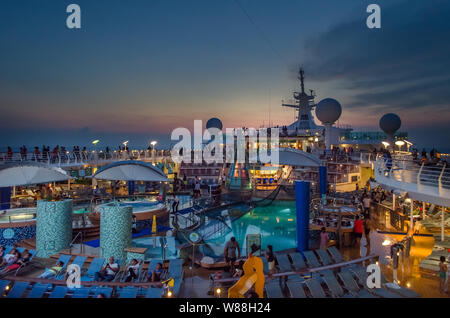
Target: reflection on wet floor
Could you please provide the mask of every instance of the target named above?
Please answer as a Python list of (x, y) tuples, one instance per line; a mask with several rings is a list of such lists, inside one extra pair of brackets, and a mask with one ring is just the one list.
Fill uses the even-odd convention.
[[(445, 297), (450, 298), (450, 294), (441, 294), (439, 290), (439, 280), (437, 272), (425, 271), (419, 269), (420, 262), (428, 257), (432, 252), (435, 245), (435, 238), (432, 236), (414, 236), (413, 239), (410, 255), (404, 262), (400, 262), (397, 275), (401, 285), (411, 289), (418, 293), (421, 297), (428, 298)], [(358, 247), (352, 247), (341, 250), (343, 255), (350, 259), (358, 258), (360, 252)], [(386, 265), (380, 264), (384, 275), (389, 281), (393, 281), (393, 269), (391, 265)], [(397, 232), (385, 224), (377, 223), (374, 218), (375, 227), (379, 230)], [(401, 241), (405, 235), (383, 234), (387, 239), (392, 240)], [(419, 231), (419, 234), (432, 234), (422, 226)], [(378, 242), (383, 241), (383, 239), (379, 239)], [(371, 237), (374, 235), (372, 231)]]

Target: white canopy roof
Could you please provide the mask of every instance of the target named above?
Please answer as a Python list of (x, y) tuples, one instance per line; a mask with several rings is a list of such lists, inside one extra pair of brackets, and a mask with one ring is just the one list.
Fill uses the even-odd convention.
[(0, 187), (22, 186), (34, 184), (41, 184), (55, 182), (65, 181), (72, 179), (65, 171), (60, 168), (52, 167), (43, 164), (28, 162), (30, 163), (8, 164), (0, 165)]
[(282, 165), (296, 166), (309, 167), (318, 167), (322, 164), (321, 160), (317, 157), (309, 153), (299, 150), (291, 148), (279, 148), (279, 164)]
[(167, 177), (162, 171), (151, 164), (145, 162), (139, 161), (122, 161), (105, 166), (98, 170), (92, 177), (98, 179), (105, 180), (138, 181), (161, 182), (168, 181)]

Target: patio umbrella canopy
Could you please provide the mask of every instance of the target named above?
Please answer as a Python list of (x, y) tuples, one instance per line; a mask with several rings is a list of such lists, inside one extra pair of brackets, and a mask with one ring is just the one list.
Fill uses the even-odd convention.
[(36, 184), (40, 184), (65, 181), (72, 179), (65, 171), (60, 168), (52, 167), (43, 164), (35, 163), (24, 163), (22, 164), (6, 164), (0, 166), (0, 187), (5, 187), (22, 186)]
[(108, 165), (99, 169), (92, 177), (93, 178), (103, 180), (110, 180), (115, 181), (119, 180), (124, 181), (138, 181), (157, 182), (161, 182), (168, 181), (167, 177), (162, 171), (151, 164), (145, 162), (139, 161), (123, 161)]

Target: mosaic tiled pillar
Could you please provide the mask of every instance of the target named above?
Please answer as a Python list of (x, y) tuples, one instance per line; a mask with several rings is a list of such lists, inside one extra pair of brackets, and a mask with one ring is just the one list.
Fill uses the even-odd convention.
[(105, 260), (112, 256), (116, 259), (120, 259), (122, 264), (127, 258), (126, 248), (131, 247), (132, 241), (132, 206), (120, 206), (116, 203), (111, 203), (100, 206), (101, 215), (100, 230), (100, 255), (105, 258)]
[(68, 200), (52, 202), (44, 200), (40, 200), (37, 204), (36, 221), (36, 242), (37, 256), (45, 258), (58, 253), (62, 250), (69, 248), (72, 240), (72, 220), (73, 204), (72, 200)]

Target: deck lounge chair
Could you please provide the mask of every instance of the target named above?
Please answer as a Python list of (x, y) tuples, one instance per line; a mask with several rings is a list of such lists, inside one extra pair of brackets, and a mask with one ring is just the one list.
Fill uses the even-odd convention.
[(291, 281), (291, 280), (287, 282), (286, 285), (290, 293), (291, 298), (307, 298), (304, 288), (304, 283), (299, 281)]
[(340, 298), (342, 297), (347, 298), (351, 298), (355, 297), (351, 295), (346, 293), (345, 292), (341, 286), (332, 272), (328, 272), (323, 275), (323, 280), (331, 294), (333, 298)]
[(91, 292), (89, 288), (80, 287), (82, 288), (77, 288), (73, 289), (73, 293), (71, 298), (89, 298), (89, 296), (90, 292)]
[(281, 273), (285, 272), (289, 272), (292, 271), (291, 263), (290, 262), (288, 258), (287, 254), (285, 254), (275, 253), (275, 256), (278, 262), (278, 266), (280, 270)]
[(342, 281), (344, 283), (344, 287), (353, 295), (358, 297), (359, 298), (377, 298), (376, 296), (370, 293), (365, 289), (360, 289), (358, 285), (354, 279), (351, 273), (347, 271), (341, 271), (338, 275), (338, 276)]
[(336, 263), (341, 263), (345, 262), (345, 261), (342, 255), (339, 251), (335, 246), (331, 246), (333, 247), (330, 247), (326, 250), (329, 252)]
[(305, 280), (305, 284), (310, 292), (312, 297), (315, 298), (326, 298), (326, 294), (322, 287), (320, 282), (317, 280), (313, 278)]
[(306, 260), (307, 263), (309, 268), (316, 268), (321, 266), (318, 260), (313, 251), (306, 251), (302, 253), (305, 256)]
[(152, 259), (150, 262), (148, 269), (146, 273), (141, 274), (141, 278), (140, 276), (139, 281), (142, 282), (148, 280), (151, 276), (151, 271), (156, 269), (157, 264), (160, 263), (161, 263), (162, 265), (163, 261), (162, 259)]
[(285, 298), (282, 291), (281, 286), (278, 280), (273, 280), (269, 281), (266, 281), (265, 285), (265, 289), (267, 297), (270, 298)]
[(102, 268), (105, 260), (103, 259), (105, 258), (96, 258), (94, 259), (93, 259), (86, 273), (81, 277), (81, 281), (93, 281), (94, 279), (95, 273), (99, 272)]
[[(74, 260), (72, 261), (71, 265), (77, 265), (80, 267), (80, 271), (81, 270), (87, 258), (88, 257), (82, 256), (76, 256)], [(61, 272), (56, 279), (61, 280), (65, 277), (65, 273)], [(67, 265), (66, 268), (68, 267)]]
[(26, 282), (15, 282), (14, 286), (12, 287), (7, 296), (7, 298), (21, 298), (25, 291), (30, 285), (30, 283)]
[(119, 296), (119, 298), (137, 298), (138, 290), (137, 288), (123, 288), (118, 290)]
[(33, 287), (31, 291), (28, 295), (28, 298), (42, 298), (42, 297), (47, 290), (51, 287), (51, 284), (46, 284), (36, 283)]
[(55, 262), (58, 263), (59, 261), (63, 262), (63, 266), (59, 273), (57, 273), (56, 277), (58, 277), (64, 272), (67, 267), (69, 262), (72, 257), (72, 255), (61, 254), (57, 261)]
[(168, 277), (174, 279), (174, 285), (172, 289), (174, 296), (178, 296), (179, 292), (181, 288), (181, 282), (183, 278), (183, 268), (182, 270), (183, 260), (181, 259), (171, 259), (169, 263), (168, 273)]
[[(366, 287), (368, 274), (364, 268), (356, 267), (351, 267), (348, 269), (356, 278), (360, 285), (365, 286)], [(387, 298), (402, 298), (401, 294), (395, 293), (394, 293), (384, 288), (374, 288), (372, 289), (368, 289), (369, 291), (370, 292), (380, 297)]]
[(146, 294), (145, 295), (146, 298), (162, 298), (163, 288), (155, 288), (149, 287)]
[(100, 294), (104, 294), (107, 298), (111, 298), (111, 297), (113, 290), (111, 287), (92, 287), (91, 290), (92, 294), (93, 292), (94, 297), (96, 297)]
[(334, 262), (329, 255), (327, 251), (323, 249), (318, 249), (320, 250), (316, 250), (316, 254), (318, 255), (319, 259), (325, 267), (326, 266), (333, 264)]
[(294, 253), (290, 253), (291, 258), (293, 262), (294, 267), (296, 271), (300, 271), (306, 269), (306, 265), (303, 257), (300, 253), (296, 252)]
[(182, 278), (182, 270), (183, 260), (181, 259), (171, 259), (169, 263), (168, 273), (169, 277), (171, 277), (175, 279), (178, 278)]
[(61, 298), (65, 298), (66, 295), (68, 291), (68, 288), (64, 286), (56, 286), (52, 292), (51, 293), (49, 297), (50, 298), (55, 298), (53, 299)]

